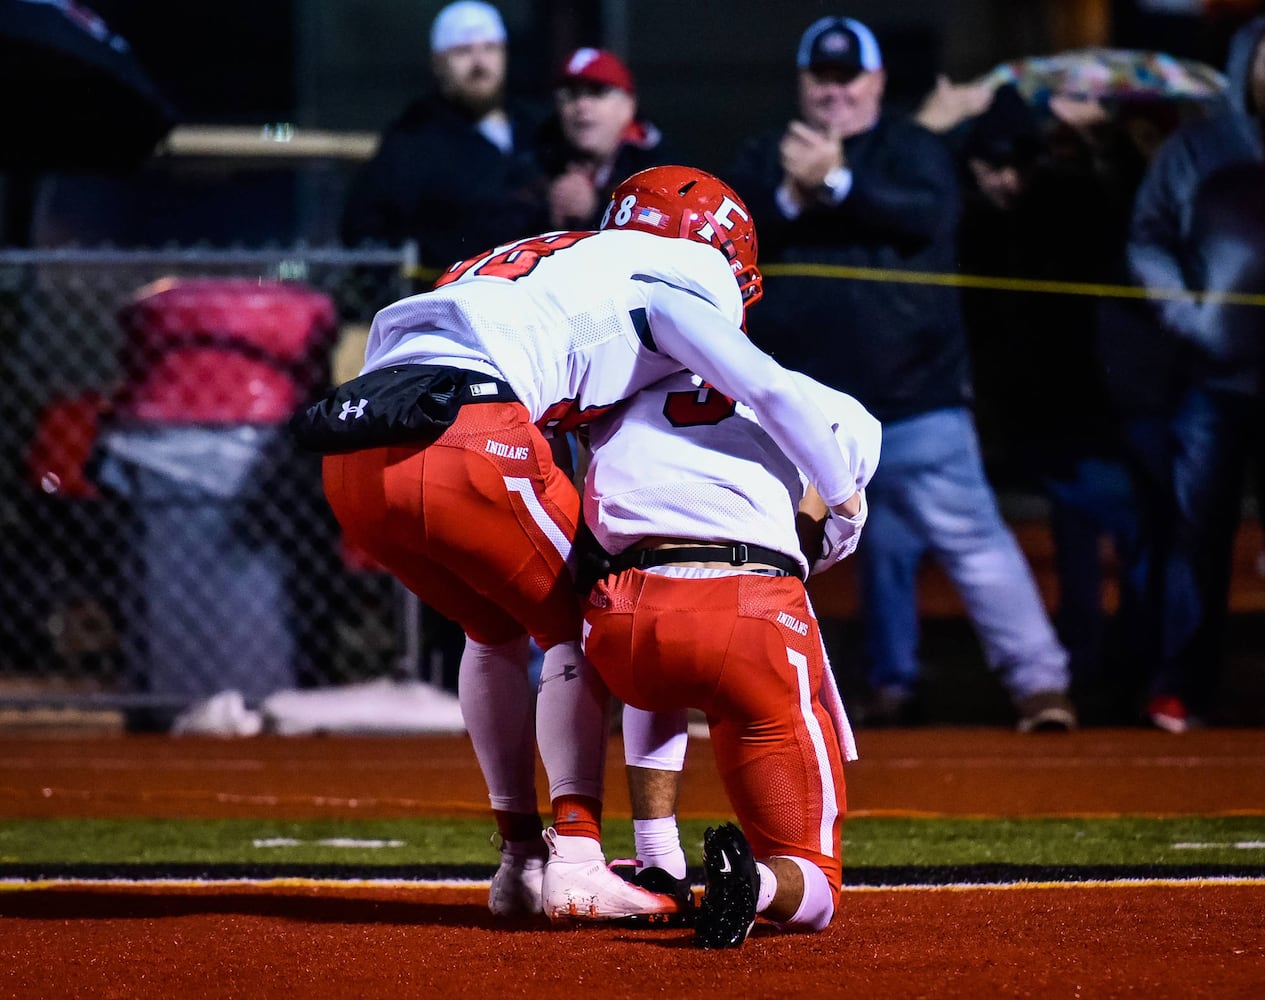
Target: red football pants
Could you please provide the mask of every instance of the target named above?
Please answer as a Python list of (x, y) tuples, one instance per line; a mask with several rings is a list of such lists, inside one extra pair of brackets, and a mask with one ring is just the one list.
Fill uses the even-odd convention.
[(385, 447), (325, 457), (323, 471), (326, 496), (349, 542), (365, 551), (435, 610), (458, 623), (472, 640), (497, 645), (529, 632), (543, 649), (579, 638), (580, 608), (567, 564), (580, 514), (580, 500), (572, 482), (555, 464), (548, 444), (519, 403), (482, 403), (463, 406), (455, 423), (431, 445)]
[(824, 871), (836, 897), (841, 887), (841, 828), (846, 802), (840, 736), (820, 696), (826, 666), (817, 622), (810, 612), (805, 588), (797, 578), (747, 574), (688, 580), (630, 569), (598, 584), (585, 611), (585, 652), (614, 694), (633, 706), (654, 712), (694, 707), (707, 713), (715, 758), (730, 801), (757, 857), (788, 855), (806, 858)]

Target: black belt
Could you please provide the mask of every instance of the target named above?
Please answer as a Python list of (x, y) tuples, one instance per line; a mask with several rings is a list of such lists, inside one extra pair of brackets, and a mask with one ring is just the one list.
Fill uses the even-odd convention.
[(652, 567), (689, 562), (726, 562), (735, 567), (756, 563), (772, 566), (788, 575), (803, 579), (803, 569), (799, 562), (784, 553), (760, 546), (740, 543), (735, 545), (705, 545), (676, 547), (630, 549), (610, 559), (610, 572), (617, 573), (630, 568), (644, 569)]

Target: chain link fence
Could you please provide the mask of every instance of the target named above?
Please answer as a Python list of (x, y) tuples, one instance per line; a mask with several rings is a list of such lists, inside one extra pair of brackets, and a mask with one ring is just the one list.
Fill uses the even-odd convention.
[(295, 405), (358, 368), (365, 331), (376, 309), (410, 291), (405, 252), (295, 249), (259, 251), (72, 251), (0, 250), (0, 366), (5, 388), (0, 443), (0, 706), (87, 706), (170, 714), (217, 691), (235, 688), (252, 700), (282, 688), (340, 684), (415, 668), (404, 661), (418, 651), (417, 608), (388, 577), (344, 550), (321, 492), (319, 458), (294, 451), (283, 424)]

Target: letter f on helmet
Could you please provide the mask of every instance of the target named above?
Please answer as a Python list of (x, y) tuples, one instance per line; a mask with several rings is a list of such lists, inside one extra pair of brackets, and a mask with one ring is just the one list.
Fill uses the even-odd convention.
[(729, 196), (725, 196), (719, 208), (713, 212), (704, 212), (704, 217), (707, 221), (706, 225), (697, 231), (697, 238), (705, 242), (713, 242), (716, 235), (715, 227), (717, 224), (726, 231), (732, 230), (737, 222), (732, 217), (735, 213), (742, 222), (750, 222), (750, 217), (746, 210)]

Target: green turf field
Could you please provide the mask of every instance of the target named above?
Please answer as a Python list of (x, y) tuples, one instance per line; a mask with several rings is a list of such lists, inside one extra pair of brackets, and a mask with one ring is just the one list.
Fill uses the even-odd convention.
[[(489, 843), (493, 825), (485, 820), (427, 818), (423, 820), (321, 820), (317, 821), (205, 820), (105, 820), (95, 819), (7, 820), (0, 824), (0, 878), (37, 866), (92, 866), (237, 865), (292, 871), (298, 866), (394, 867), (494, 865), (497, 856)], [(850, 819), (844, 828), (845, 869), (978, 866), (1194, 868), (1254, 869), (1265, 876), (1265, 816), (1205, 818), (968, 819), (861, 817)], [(631, 823), (617, 818), (606, 823), (606, 852), (609, 859), (632, 856)], [(691, 865), (699, 864), (703, 830), (709, 823), (699, 820), (682, 823), (683, 842)]]

